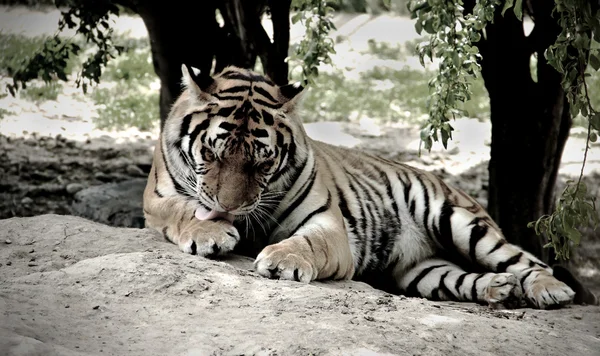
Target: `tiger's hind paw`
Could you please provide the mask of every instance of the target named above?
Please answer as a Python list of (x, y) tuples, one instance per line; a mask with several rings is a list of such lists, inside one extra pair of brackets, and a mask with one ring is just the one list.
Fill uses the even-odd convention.
[(523, 296), (523, 292), (520, 284), (516, 276), (510, 273), (499, 273), (491, 279), (485, 291), (485, 299), (489, 304), (490, 307), (496, 309), (511, 309), (520, 307), (524, 305)]

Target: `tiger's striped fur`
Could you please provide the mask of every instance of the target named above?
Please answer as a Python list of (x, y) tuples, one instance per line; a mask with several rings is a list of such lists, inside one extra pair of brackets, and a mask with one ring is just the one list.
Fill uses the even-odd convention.
[[(255, 268), (262, 276), (307, 282), (324, 279), (360, 279), (368, 282), (382, 279), (402, 293), (437, 300), (474, 301), (500, 307), (516, 307), (524, 304), (542, 308), (571, 303), (575, 294), (571, 288), (553, 277), (551, 268), (524, 250), (507, 242), (498, 227), (476, 201), (461, 191), (446, 184), (431, 173), (355, 150), (338, 147), (309, 139), (295, 110), (303, 88), (296, 86), (278, 87), (267, 78), (250, 71), (229, 67), (215, 77), (195, 73), (190, 67), (182, 66), (183, 78), (186, 88), (173, 107), (156, 146), (153, 164), (144, 196), (144, 209), (147, 225), (161, 232), (185, 252), (207, 256), (229, 252), (241, 244), (256, 250)], [(197, 208), (235, 215), (234, 224), (224, 219), (200, 220), (193, 216)]]

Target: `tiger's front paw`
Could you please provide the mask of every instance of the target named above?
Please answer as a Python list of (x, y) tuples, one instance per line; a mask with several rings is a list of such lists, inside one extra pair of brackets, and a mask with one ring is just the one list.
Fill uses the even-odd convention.
[(254, 263), (256, 271), (261, 275), (268, 278), (277, 279), (293, 280), (308, 283), (317, 278), (318, 272), (313, 261), (313, 256), (309, 255), (300, 248), (294, 248), (295, 242), (290, 239), (265, 247), (257, 257)]
[(529, 303), (538, 308), (543, 309), (558, 307), (564, 305), (569, 304), (574, 300), (575, 293), (571, 288), (551, 275), (546, 273), (540, 273), (524, 285), (525, 295)]
[(229, 221), (221, 220), (214, 221), (210, 220), (201, 221), (195, 219), (181, 234), (178, 245), (182, 251), (188, 253), (205, 257), (220, 255), (232, 251), (240, 239), (238, 231)]

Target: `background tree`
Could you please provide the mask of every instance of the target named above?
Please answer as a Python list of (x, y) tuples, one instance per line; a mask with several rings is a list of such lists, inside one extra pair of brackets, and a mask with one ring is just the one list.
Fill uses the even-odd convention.
[[(559, 256), (568, 256), (568, 241), (578, 242), (579, 232), (577, 228), (597, 220), (592, 199), (585, 196), (585, 184), (569, 185), (556, 207), (555, 184), (561, 156), (574, 116), (580, 114), (589, 120), (588, 139), (595, 140), (594, 131), (600, 130), (600, 117), (590, 105), (586, 92), (585, 72), (588, 61), (595, 70), (600, 66), (597, 48), (593, 47), (600, 33), (598, 4), (582, 0), (530, 1), (468, 0), (464, 1), (410, 0), (407, 8), (416, 20), (415, 25), (418, 32), (426, 31), (431, 38), (418, 47), (423, 62), (425, 57), (441, 59), (438, 74), (431, 82), (430, 117), (420, 135), (425, 148), (430, 150), (433, 142), (440, 140), (445, 147), (452, 134), (451, 118), (466, 114), (460, 108), (470, 95), (468, 78), (481, 73), (490, 97), (492, 128), (492, 138), (488, 210), (510, 240), (549, 261), (551, 250), (541, 248), (548, 237)], [(397, 7), (400, 2), (379, 1), (275, 0), (230, 0), (187, 2), (177, 0), (173, 2), (124, 0), (71, 1), (57, 0), (55, 5), (65, 9), (58, 29), (74, 28), (96, 47), (96, 51), (84, 64), (77, 82), (85, 91), (88, 85), (99, 81), (103, 67), (121, 51), (112, 42), (112, 32), (107, 21), (111, 14), (119, 14), (122, 6), (140, 15), (148, 29), (155, 71), (161, 80), (160, 101), (161, 122), (165, 119), (171, 104), (180, 92), (180, 67), (183, 61), (204, 71), (217, 71), (230, 64), (254, 69), (259, 59), (265, 73), (279, 84), (287, 84), (289, 69), (286, 60), (289, 50), (290, 11), (294, 13), (291, 21), (302, 21), (308, 30), (297, 49), (302, 64), (302, 80), (310, 82), (318, 73), (319, 64), (328, 62), (334, 46), (328, 34), (333, 27), (330, 16), (331, 5), (364, 10)], [(78, 46), (55, 36), (26, 67), (13, 73), (13, 83), (9, 88), (13, 92), (34, 78), (67, 80), (64, 71), (67, 57), (81, 50)], [(265, 12), (270, 15), (273, 26), (273, 40), (269, 38), (260, 21)], [(522, 23), (523, 12), (536, 23), (533, 32), (526, 37)], [(532, 77), (530, 67), (532, 55), (537, 58), (537, 79)], [(536, 220), (536, 229), (529, 228), (528, 223)], [(537, 237), (535, 232), (544, 233), (544, 237)]]

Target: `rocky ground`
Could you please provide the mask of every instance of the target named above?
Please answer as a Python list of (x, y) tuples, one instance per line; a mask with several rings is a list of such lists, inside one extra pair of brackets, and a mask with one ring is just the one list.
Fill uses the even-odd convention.
[(552, 311), (526, 309), (498, 311), (469, 303), (442, 303), (390, 295), (358, 282), (299, 283), (264, 279), (253, 272), (250, 259), (234, 256), (218, 261), (183, 254), (172, 244), (146, 229), (130, 229), (109, 227), (72, 216), (44, 215), (36, 217), (0, 220), (0, 326), (0, 355), (242, 355), (545, 355), (567, 355), (596, 356), (600, 347), (600, 307), (572, 306)]

